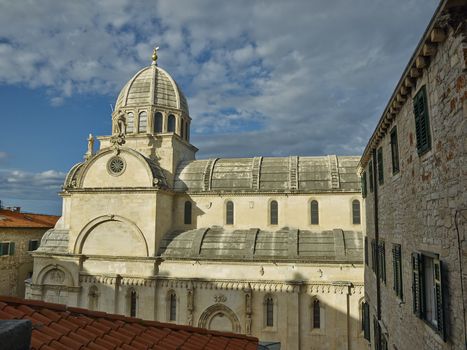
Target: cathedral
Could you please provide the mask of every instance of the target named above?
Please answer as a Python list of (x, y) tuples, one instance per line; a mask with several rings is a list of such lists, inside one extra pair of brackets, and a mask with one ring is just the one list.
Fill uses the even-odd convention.
[(34, 252), (34, 273), (27, 287), (27, 298), (40, 300), (147, 319), (252, 335), (264, 342), (280, 343), (281, 349), (362, 349), (366, 347), (362, 327), (363, 277), (363, 228), (365, 220), (359, 178), (356, 172), (359, 156), (308, 156), (196, 159), (197, 148), (190, 142), (191, 119), (186, 98), (173, 78), (157, 64), (157, 53), (155, 49), (151, 65), (140, 70), (126, 84), (118, 95), (112, 118), (111, 136), (98, 136), (100, 148), (94, 152), (94, 138), (90, 135), (85, 160), (71, 167), (60, 194), (63, 199), (63, 213), (56, 226), (44, 235), (39, 249)]

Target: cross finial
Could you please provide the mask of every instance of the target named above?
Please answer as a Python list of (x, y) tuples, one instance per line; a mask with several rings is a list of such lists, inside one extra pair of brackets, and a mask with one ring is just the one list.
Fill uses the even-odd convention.
[(156, 47), (153, 49), (152, 60), (152, 64), (157, 65), (157, 61), (158, 57), (157, 52), (159, 48), (160, 47)]

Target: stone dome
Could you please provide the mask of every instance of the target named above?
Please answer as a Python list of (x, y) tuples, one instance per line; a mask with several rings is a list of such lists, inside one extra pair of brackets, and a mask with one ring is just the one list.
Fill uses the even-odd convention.
[(128, 81), (119, 94), (116, 102), (115, 109), (117, 111), (121, 108), (137, 106), (152, 105), (174, 109), (178, 109), (189, 115), (188, 105), (185, 97), (175, 80), (164, 70), (153, 63), (152, 65), (144, 68), (139, 71)]

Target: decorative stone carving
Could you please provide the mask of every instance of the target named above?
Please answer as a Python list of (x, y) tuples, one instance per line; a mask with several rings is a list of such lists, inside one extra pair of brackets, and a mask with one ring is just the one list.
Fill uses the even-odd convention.
[(64, 272), (60, 270), (55, 268), (56, 269), (53, 269), (48, 272), (47, 273), (44, 278), (44, 284), (50, 284), (61, 285), (64, 283), (65, 279), (65, 274)]
[(222, 294), (219, 294), (214, 296), (214, 299), (216, 303), (222, 303), (220, 302), (225, 303), (227, 301), (227, 297), (226, 296)]
[(202, 314), (198, 322), (198, 327), (204, 328), (208, 328), (210, 326), (210, 322), (215, 316), (221, 315), (228, 318), (232, 324), (232, 332), (241, 333), (241, 326), (237, 316), (230, 308), (223, 304), (218, 303), (211, 306), (206, 309)]

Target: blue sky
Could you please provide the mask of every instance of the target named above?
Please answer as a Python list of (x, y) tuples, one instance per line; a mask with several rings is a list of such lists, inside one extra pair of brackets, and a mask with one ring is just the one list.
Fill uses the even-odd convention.
[(21, 206), (26, 211), (60, 214), (61, 200), (57, 194), (67, 171), (83, 158), (88, 134), (105, 135), (110, 133), (111, 108), (121, 87), (140, 68), (149, 65), (153, 46), (160, 46), (159, 65), (168, 71), (179, 84), (187, 97), (192, 119), (192, 143), (199, 148), (198, 158), (252, 156), (321, 155), (325, 154), (360, 155), (400, 76), (438, 4), (436, 0), (234, 1), (137, 1), (127, 0), (87, 1), (16, 1), (0, 0), (0, 103), (2, 107), (0, 134), (0, 198), (4, 205)]

